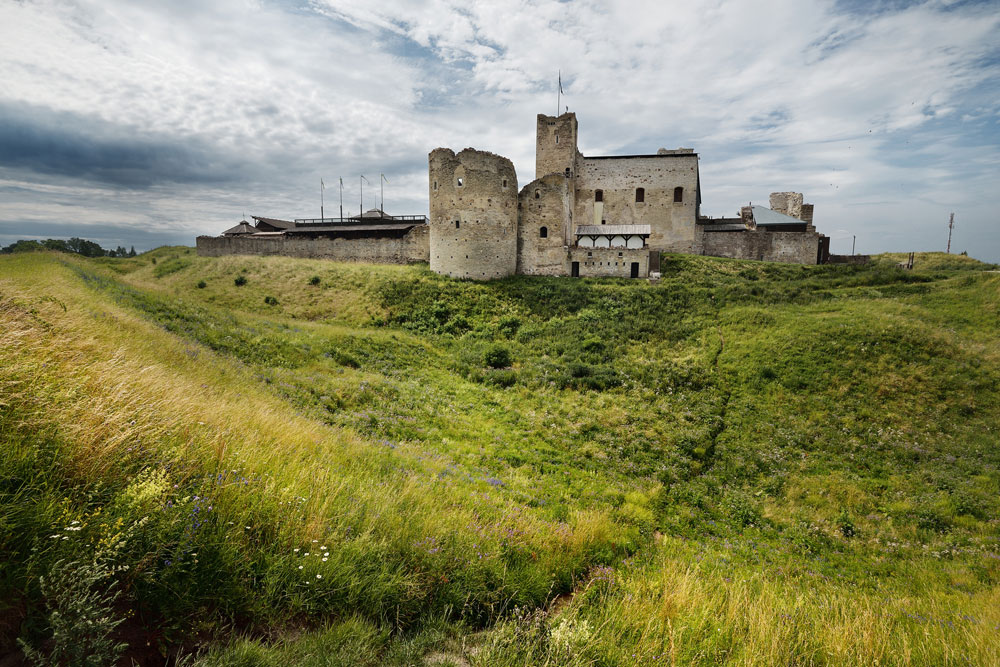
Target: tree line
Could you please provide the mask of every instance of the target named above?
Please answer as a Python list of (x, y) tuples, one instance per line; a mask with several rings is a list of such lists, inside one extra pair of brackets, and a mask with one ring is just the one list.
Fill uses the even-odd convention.
[(35, 240), (19, 240), (5, 247), (0, 248), (0, 253), (8, 254), (12, 253), (48, 250), (79, 254), (88, 257), (135, 257), (137, 253), (133, 245), (129, 251), (122, 246), (106, 250), (97, 243), (92, 241), (74, 237), (68, 240), (57, 239)]

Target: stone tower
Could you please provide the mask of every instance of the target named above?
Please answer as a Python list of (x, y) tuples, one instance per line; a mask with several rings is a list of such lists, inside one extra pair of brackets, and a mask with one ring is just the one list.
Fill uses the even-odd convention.
[(515, 169), (511, 161), (501, 156), (468, 148), (456, 154), (448, 148), (437, 148), (429, 154), (430, 248), (430, 269), (453, 277), (486, 280), (514, 275), (517, 267), (517, 185)]
[(539, 179), (551, 173), (558, 173), (572, 177), (576, 166), (578, 125), (575, 113), (568, 112), (556, 117), (541, 114), (537, 115), (536, 138), (536, 165), (535, 178)]

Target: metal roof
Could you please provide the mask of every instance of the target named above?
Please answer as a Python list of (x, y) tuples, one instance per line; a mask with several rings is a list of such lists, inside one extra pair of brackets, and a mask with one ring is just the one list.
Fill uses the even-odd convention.
[(226, 230), (221, 234), (226, 235), (233, 235), (252, 234), (257, 232), (258, 230), (245, 221), (244, 221), (229, 229)]
[(579, 225), (576, 230), (576, 235), (621, 236), (628, 236), (643, 235), (647, 236), (651, 234), (651, 225)]
[(285, 229), (293, 227), (295, 223), (290, 221), (257, 216), (252, 216), (258, 223), (262, 222), (273, 227), (281, 229)]
[(751, 206), (755, 223), (759, 226), (804, 225), (805, 221), (792, 217), (762, 206)]

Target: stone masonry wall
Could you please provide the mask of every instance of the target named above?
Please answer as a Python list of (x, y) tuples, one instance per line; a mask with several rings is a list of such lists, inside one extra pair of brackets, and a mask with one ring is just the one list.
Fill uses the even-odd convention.
[[(517, 273), (528, 275), (564, 275), (568, 273), (567, 248), (564, 238), (566, 221), (569, 214), (568, 179), (563, 175), (555, 173), (529, 183), (519, 192), (518, 205), (520, 219), (518, 227), (518, 262)], [(542, 238), (541, 231), (544, 226), (547, 236)]]
[[(636, 158), (583, 158), (578, 160), (574, 220), (577, 225), (605, 224), (648, 224), (652, 229), (647, 243), (650, 248), (671, 252), (694, 253), (697, 190), (698, 158), (695, 153), (662, 155)], [(683, 187), (682, 202), (674, 202), (674, 187)], [(644, 202), (636, 203), (636, 188), (644, 187)], [(600, 188), (603, 192), (603, 202), (595, 202), (595, 192)]]
[(573, 170), (577, 156), (578, 125), (575, 113), (568, 112), (556, 117), (538, 114), (536, 123), (536, 161), (535, 178), (538, 179), (552, 173), (565, 174), (566, 168)]
[(819, 234), (812, 232), (775, 232), (758, 230), (754, 231), (704, 232), (699, 230), (701, 254), (714, 256), (789, 263), (816, 264), (819, 246)]
[(249, 236), (217, 237), (200, 236), (196, 239), (197, 255), (202, 256), (245, 255), (281, 255), (294, 257), (326, 259), (344, 262), (402, 264), (429, 261), (429, 229), (427, 225), (419, 225), (402, 237), (342, 238), (300, 238), (288, 236), (256, 237)]
[(649, 274), (649, 258), (650, 252), (648, 248), (631, 250), (619, 248), (591, 248), (571, 247), (569, 251), (569, 263), (571, 268), (573, 262), (579, 262), (579, 277), (618, 277), (629, 278), (631, 274), (631, 263), (638, 263), (638, 278), (646, 278)]
[(517, 267), (517, 181), (513, 164), (505, 157), (468, 148), (457, 154), (447, 148), (437, 148), (429, 154), (430, 220), (430, 269), (453, 277), (485, 280), (513, 275)]
[(803, 197), (802, 193), (792, 192), (776, 192), (769, 195), (769, 207), (774, 211), (799, 219), (803, 219)]

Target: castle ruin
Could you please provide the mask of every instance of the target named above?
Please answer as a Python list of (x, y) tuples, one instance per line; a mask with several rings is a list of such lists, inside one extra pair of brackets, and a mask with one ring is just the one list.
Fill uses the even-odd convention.
[(829, 253), (829, 239), (817, 233), (812, 223), (813, 205), (804, 203), (802, 194), (791, 192), (772, 193), (768, 207), (746, 205), (735, 218), (705, 218), (699, 213), (702, 199), (698, 155), (692, 148), (660, 149), (653, 155), (585, 156), (578, 150), (578, 125), (575, 113), (568, 112), (556, 117), (539, 114), (536, 121), (536, 179), (519, 189), (514, 163), (503, 156), (469, 147), (457, 153), (447, 148), (437, 148), (428, 155), (429, 220), (420, 216), (391, 217), (377, 210), (347, 219), (283, 221), (256, 217), (256, 227), (240, 224), (217, 237), (198, 237), (198, 254), (281, 254), (353, 261), (396, 263), (427, 261), (432, 271), (458, 278), (487, 280), (516, 275), (647, 277), (658, 272), (661, 251), (805, 264), (824, 263)]

